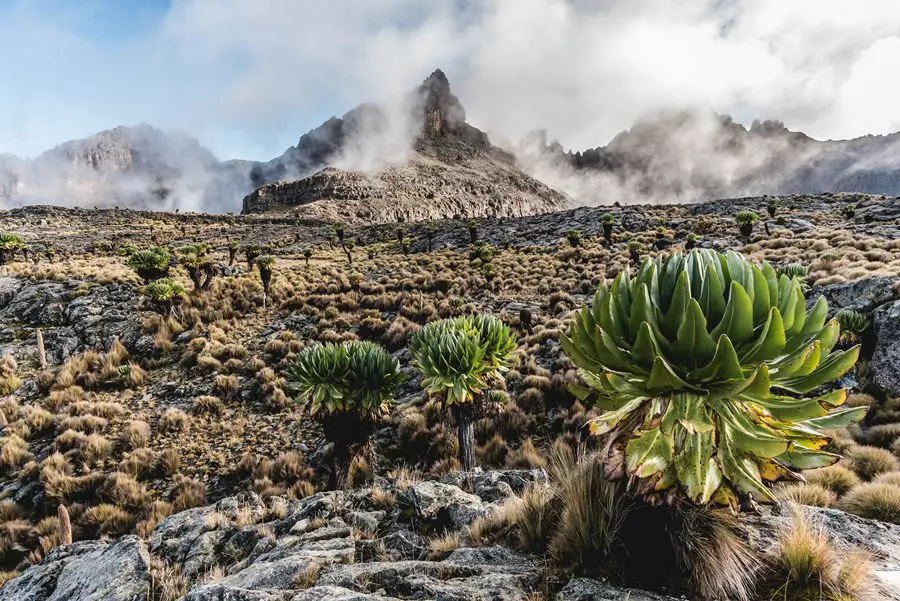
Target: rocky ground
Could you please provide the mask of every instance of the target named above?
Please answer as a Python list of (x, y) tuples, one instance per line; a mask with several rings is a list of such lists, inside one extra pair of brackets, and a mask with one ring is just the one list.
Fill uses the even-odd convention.
[[(548, 582), (548, 570), (542, 558), (502, 546), (473, 544), (470, 538), (476, 523), (531, 487), (543, 485), (548, 476), (542, 470), (477, 472), (466, 478), (458, 474), (401, 486), (378, 478), (371, 488), (324, 492), (299, 500), (274, 497), (264, 500), (254, 493), (245, 493), (171, 516), (160, 523), (146, 541), (130, 535), (110, 542), (86, 541), (54, 549), (40, 563), (0, 589), (0, 601), (44, 601), (50, 599), (95, 599), (130, 601), (164, 594), (190, 601), (283, 601), (422, 599), (536, 599), (551, 592), (557, 601), (670, 601), (675, 597), (618, 586), (604, 580), (581, 577), (558, 583)], [(839, 548), (861, 547), (870, 552), (881, 589), (876, 589), (880, 599), (900, 599), (889, 587), (900, 574), (900, 526), (873, 522), (828, 509), (806, 508), (809, 520), (821, 525)], [(764, 553), (789, 517), (775, 512), (745, 521), (752, 545)], [(429, 533), (460, 532), (453, 544), (438, 548)], [(467, 486), (474, 492), (466, 492), (457, 485)]]
[[(519, 218), (438, 221), (387, 225), (347, 225), (345, 240), (356, 243), (346, 256), (329, 222), (292, 216), (219, 216), (35, 207), (0, 212), (0, 230), (24, 235), (31, 251), (0, 267), (0, 549), (6, 580), (0, 599), (130, 599), (144, 596), (149, 582), (154, 600), (190, 593), (190, 599), (492, 598), (616, 599), (626, 593), (592, 579), (561, 580), (542, 555), (503, 541), (470, 539), (470, 521), (493, 510), (547, 471), (554, 445), (574, 445), (576, 432), (594, 410), (577, 402), (564, 387), (577, 376), (556, 341), (574, 309), (581, 307), (603, 277), (611, 277), (637, 257), (683, 248), (691, 233), (699, 246), (736, 249), (757, 260), (805, 266), (810, 298), (824, 293), (832, 310), (851, 308), (869, 317), (872, 326), (860, 333), (864, 358), (846, 382), (855, 389), (850, 401), (872, 407), (863, 425), (834, 435), (845, 487), (834, 485), (834, 472), (811, 474), (808, 484), (784, 489), (785, 497), (821, 507), (812, 511), (838, 542), (870, 550), (875, 573), (896, 571), (896, 526), (843, 513), (868, 514), (858, 500), (860, 487), (900, 488), (900, 319), (900, 199), (859, 195), (778, 197), (774, 218), (766, 215), (767, 197), (689, 205), (586, 208)], [(326, 492), (329, 451), (316, 424), (293, 409), (283, 373), (298, 350), (312, 341), (366, 339), (382, 343), (408, 365), (407, 338), (428, 320), (468, 311), (494, 313), (512, 324), (521, 342), (506, 383), (504, 411), (482, 417), (476, 425), (477, 461), (488, 471), (471, 482), (457, 480), (454, 429), (436, 405), (425, 401), (414, 376), (405, 384), (393, 417), (379, 427), (370, 449), (353, 462), (350, 493)], [(143, 296), (139, 279), (126, 265), (126, 252), (153, 244), (175, 249), (198, 242), (209, 244), (217, 273), (208, 291), (189, 292), (172, 315), (159, 315)], [(246, 265), (245, 249), (253, 246), (276, 257), (271, 292), (264, 300), (258, 273)], [(58, 548), (56, 506), (70, 507), (75, 544)], [(421, 488), (448, 495), (454, 508), (423, 510)], [(749, 237), (739, 234), (733, 215), (743, 209), (761, 215)], [(90, 575), (98, 561), (117, 568), (107, 580)], [(190, 291), (193, 285), (182, 267), (170, 271)], [(48, 365), (39, 364), (37, 333), (41, 331)], [(613, 215), (613, 233), (605, 240), (602, 216)], [(770, 513), (757, 528), (775, 528), (780, 519)], [(462, 534), (439, 545), (433, 541), (454, 531)], [(134, 583), (114, 594), (115, 582)]]

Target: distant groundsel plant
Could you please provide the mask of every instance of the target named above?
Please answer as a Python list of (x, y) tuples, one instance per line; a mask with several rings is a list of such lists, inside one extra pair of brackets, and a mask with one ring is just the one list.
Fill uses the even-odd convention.
[(166, 250), (159, 247), (153, 247), (136, 251), (130, 254), (127, 263), (144, 282), (146, 284), (159, 279), (167, 277), (170, 265), (170, 255)]
[(604, 437), (608, 477), (628, 477), (633, 491), (653, 501), (671, 500), (680, 493), (699, 504), (714, 502), (737, 507), (741, 501), (775, 501), (765, 482), (796, 477), (796, 470), (829, 466), (840, 457), (822, 450), (829, 441), (823, 431), (852, 424), (865, 416), (866, 407), (836, 409), (846, 400), (846, 390), (826, 391), (807, 397), (846, 373), (857, 361), (859, 346), (843, 351), (833, 350), (840, 336), (838, 320), (827, 320), (827, 303), (821, 296), (808, 312), (800, 280), (777, 274), (769, 263), (756, 266), (735, 252), (719, 253), (704, 249), (646, 260), (633, 277), (626, 268), (609, 287), (603, 282), (590, 305), (582, 310), (561, 340), (564, 351), (579, 368), (585, 385), (571, 385), (572, 393), (606, 411), (585, 426), (585, 433)]
[(301, 351), (288, 371), (287, 380), (292, 389), (297, 392), (296, 401), (322, 424), (326, 440), (332, 443), (334, 467), (331, 486), (341, 488), (345, 487), (348, 471), (354, 450), (367, 442), (376, 421), (387, 414), (399, 386), (404, 380), (397, 358), (375, 343), (354, 341), (341, 344), (328, 343), (309, 347)]
[(178, 303), (184, 295), (185, 291), (183, 286), (177, 281), (167, 278), (163, 278), (151, 282), (143, 288), (143, 292), (157, 308), (159, 312), (165, 315), (170, 313), (174, 305)]
[(27, 248), (24, 238), (18, 234), (6, 232), (0, 232), (0, 264), (6, 263), (12, 260), (16, 251)]
[(516, 347), (516, 339), (508, 326), (493, 316), (475, 315), (447, 319), (427, 324), (413, 337), (410, 347), (414, 365), (421, 375), (421, 385), (430, 394), (439, 397), (451, 410), (457, 423), (460, 461), (464, 470), (471, 471), (474, 461), (474, 441), (473, 422), (477, 412), (476, 398), (489, 387), (491, 381), (499, 379), (508, 368), (509, 355)]

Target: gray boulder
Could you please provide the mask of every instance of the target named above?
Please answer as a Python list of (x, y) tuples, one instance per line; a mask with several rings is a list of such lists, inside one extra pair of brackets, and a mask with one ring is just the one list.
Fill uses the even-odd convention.
[(849, 309), (867, 313), (886, 303), (897, 299), (898, 295), (895, 288), (899, 279), (891, 277), (871, 277), (850, 282), (833, 284), (817, 289), (807, 296), (807, 303), (810, 307), (817, 299), (820, 294), (825, 297), (832, 312), (838, 309)]
[(75, 282), (42, 281), (38, 283), (29, 283), (20, 287), (12, 298), (5, 306), (0, 314), (17, 322), (37, 326), (66, 326), (65, 306), (74, 295)]
[(150, 559), (143, 542), (135, 536), (129, 535), (110, 543), (98, 541), (87, 541), (59, 547), (48, 553), (40, 563), (27, 569), (23, 574), (9, 582), (0, 589), (0, 601), (144, 601), (148, 599), (150, 588)]
[(890, 396), (900, 396), (900, 300), (883, 305), (874, 311), (872, 315), (872, 325), (876, 341), (870, 364), (874, 385)]
[(130, 350), (134, 351), (143, 331), (141, 314), (138, 310), (139, 296), (133, 287), (120, 284), (109, 284), (105, 286), (94, 286), (86, 295), (77, 297), (66, 306), (65, 314), (68, 322), (86, 347), (102, 350), (108, 348), (114, 339), (117, 339)]
[(587, 578), (578, 578), (570, 580), (557, 594), (555, 601), (677, 601), (677, 598), (640, 590), (617, 587), (601, 581)]
[(24, 284), (24, 281), (15, 277), (0, 277), (0, 309), (5, 308), (18, 292)]
[(409, 488), (407, 493), (417, 517), (429, 524), (435, 526), (450, 526), (459, 529), (469, 524), (475, 519), (488, 513), (491, 507), (479, 497), (465, 492), (457, 486), (433, 481), (426, 481), (414, 485)]

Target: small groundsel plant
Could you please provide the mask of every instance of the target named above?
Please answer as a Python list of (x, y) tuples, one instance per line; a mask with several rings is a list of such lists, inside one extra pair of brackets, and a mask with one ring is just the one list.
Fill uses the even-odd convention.
[(439, 398), (451, 411), (457, 424), (460, 462), (465, 471), (470, 471), (474, 463), (474, 421), (479, 412), (482, 393), (488, 389), (491, 383), (500, 379), (509, 366), (509, 356), (516, 347), (516, 339), (508, 326), (493, 316), (475, 315), (447, 319), (427, 324), (413, 337), (410, 347), (414, 367), (421, 373), (421, 385), (429, 394)]
[(367, 442), (377, 421), (387, 414), (399, 386), (404, 380), (397, 358), (376, 343), (354, 341), (341, 344), (328, 343), (309, 347), (301, 351), (288, 371), (287, 382), (297, 394), (296, 402), (322, 424), (325, 437), (333, 446), (332, 456), (333, 466), (331, 486), (335, 488), (345, 488), (353, 453)]
[(845, 343), (855, 344), (859, 341), (863, 333), (869, 328), (871, 320), (869, 316), (854, 310), (848, 309), (842, 309), (835, 314), (835, 318), (840, 326), (841, 332), (841, 340)]
[(670, 501), (680, 496), (699, 504), (717, 503), (737, 508), (743, 503), (776, 501), (768, 482), (797, 477), (797, 470), (833, 465), (840, 457), (823, 449), (830, 442), (824, 431), (852, 424), (865, 416), (866, 407), (841, 408), (847, 391), (824, 389), (854, 366), (860, 347), (835, 351), (840, 332), (837, 319), (827, 320), (827, 302), (821, 296), (808, 311), (799, 279), (777, 274), (767, 262), (758, 267), (735, 252), (719, 253), (704, 249), (647, 259), (633, 276), (626, 268), (609, 287), (603, 282), (590, 305), (582, 310), (561, 341), (564, 351), (579, 368), (585, 385), (574, 384), (569, 388), (580, 399), (605, 411), (585, 426), (584, 434), (603, 437), (608, 476), (628, 479), (631, 492), (652, 502)]
[(180, 302), (185, 292), (184, 287), (177, 281), (167, 278), (163, 278), (151, 282), (143, 287), (143, 293), (152, 303), (161, 314), (168, 315), (176, 304)]
[(16, 233), (0, 232), (0, 264), (5, 264), (12, 260), (16, 251), (25, 249), (27, 246), (22, 236)]
[(738, 225), (740, 233), (744, 236), (750, 236), (752, 233), (754, 223), (758, 220), (759, 216), (755, 212), (749, 211), (740, 211), (735, 214), (735, 220)]
[(170, 255), (166, 250), (159, 247), (149, 247), (151, 248), (134, 251), (129, 257), (127, 263), (143, 281), (146, 285), (155, 280), (166, 278), (168, 274), (170, 265)]

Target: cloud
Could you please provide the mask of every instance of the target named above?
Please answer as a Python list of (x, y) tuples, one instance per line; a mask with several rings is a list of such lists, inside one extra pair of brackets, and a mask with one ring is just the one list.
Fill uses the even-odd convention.
[[(643, 114), (667, 107), (705, 105), (747, 124), (758, 118), (776, 118), (817, 138), (841, 138), (899, 130), (900, 79), (893, 76), (900, 64), (900, 3), (858, 0), (849, 11), (844, 0), (434, 0), (329, 0), (172, 0), (169, 6), (142, 16), (138, 27), (125, 11), (103, 27), (87, 27), (72, 6), (58, 0), (11, 0), (0, 9), (0, 54), (7, 92), (0, 96), (0, 150), (31, 156), (56, 143), (120, 124), (149, 123), (194, 134), (221, 158), (270, 159), (321, 122), (364, 101), (393, 97), (411, 88), (436, 67), (444, 68), (475, 126), (515, 141), (534, 128), (545, 128), (569, 149), (601, 146)], [(96, 0), (88, 5), (100, 16), (116, 4), (113, 0)]]

